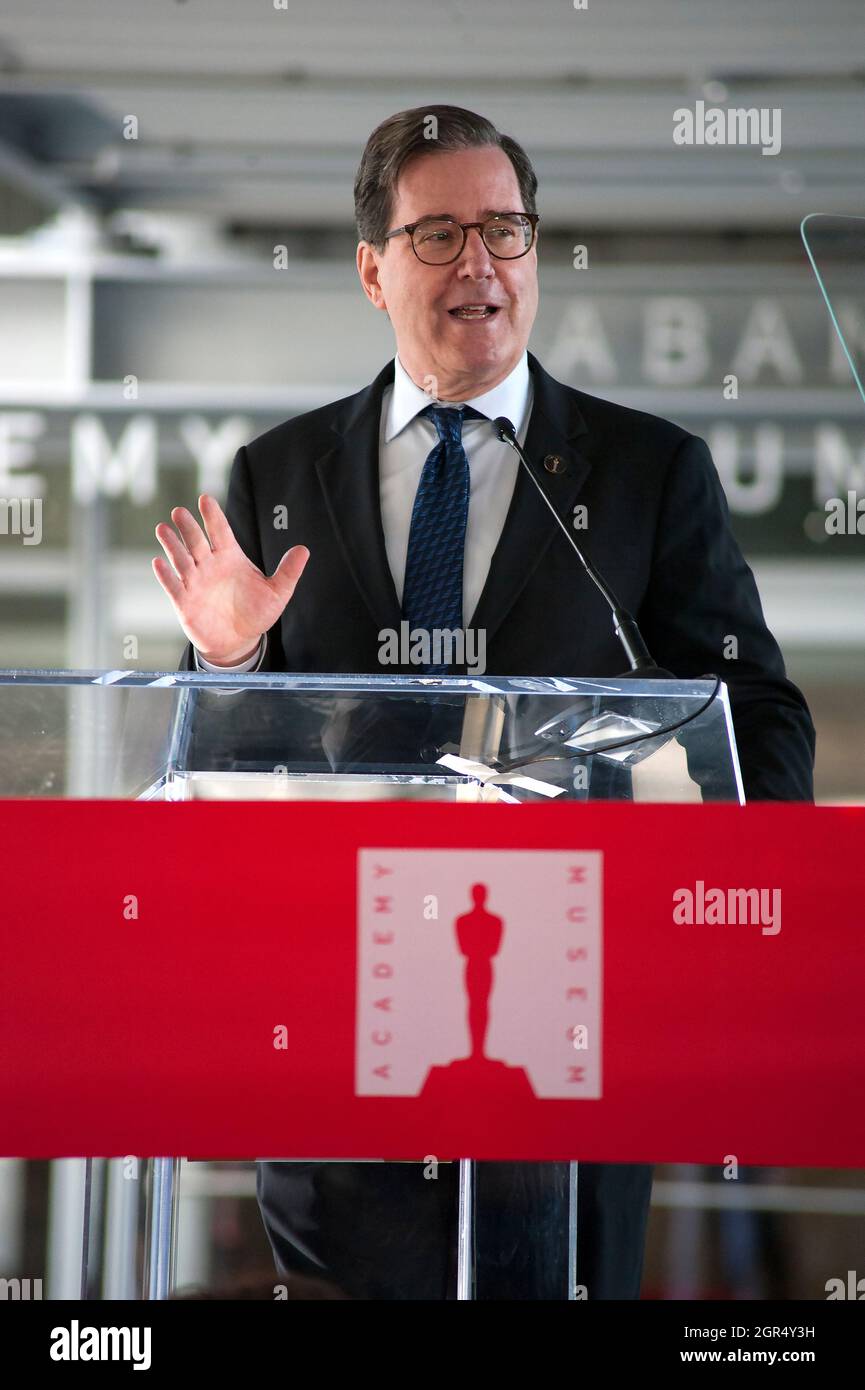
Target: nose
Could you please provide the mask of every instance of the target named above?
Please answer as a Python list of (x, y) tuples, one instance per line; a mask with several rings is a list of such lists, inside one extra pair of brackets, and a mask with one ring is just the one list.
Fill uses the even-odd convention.
[(465, 274), (474, 279), (480, 279), (487, 278), (494, 270), (491, 256), (484, 242), (479, 228), (470, 228), (466, 235), (466, 242), (458, 261), (459, 274)]

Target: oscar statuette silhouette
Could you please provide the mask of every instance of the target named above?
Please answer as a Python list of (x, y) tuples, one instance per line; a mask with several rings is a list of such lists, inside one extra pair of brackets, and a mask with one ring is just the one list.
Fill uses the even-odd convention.
[(451, 1099), (462, 1096), (480, 1099), (482, 1095), (498, 1101), (531, 1097), (534, 1093), (524, 1069), (486, 1056), (484, 1048), (490, 1019), (490, 1001), (494, 980), (493, 959), (500, 951), (504, 930), (502, 918), (486, 910), (488, 886), (477, 882), (470, 890), (474, 908), (456, 919), (454, 926), (459, 951), (465, 958), (464, 982), (468, 1003), (467, 1015), (471, 1049), (469, 1057), (456, 1059), (446, 1066), (434, 1066), (430, 1068), (422, 1093), (424, 1098)]

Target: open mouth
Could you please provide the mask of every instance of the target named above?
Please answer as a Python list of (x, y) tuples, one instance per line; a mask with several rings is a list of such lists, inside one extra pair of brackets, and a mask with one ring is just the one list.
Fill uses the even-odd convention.
[(498, 312), (498, 306), (483, 304), (467, 304), (448, 310), (450, 316), (467, 321), (481, 321), (493, 318)]

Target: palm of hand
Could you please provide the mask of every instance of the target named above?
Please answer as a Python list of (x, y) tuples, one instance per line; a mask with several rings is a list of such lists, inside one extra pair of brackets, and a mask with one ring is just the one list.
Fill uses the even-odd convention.
[(275, 624), (293, 593), (310, 553), (304, 546), (295, 546), (284, 554), (273, 576), (267, 577), (241, 549), (221, 508), (215, 499), (203, 494), (198, 503), (209, 534), (205, 533), (186, 508), (174, 508), (171, 515), (181, 538), (164, 522), (155, 529), (167, 559), (153, 559), (154, 574), (171, 601), (185, 635), (204, 657), (225, 661), (240, 660), (252, 650), (262, 634)]

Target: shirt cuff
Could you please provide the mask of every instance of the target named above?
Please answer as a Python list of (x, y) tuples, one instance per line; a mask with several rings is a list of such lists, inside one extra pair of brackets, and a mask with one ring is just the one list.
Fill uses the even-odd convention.
[(193, 648), (194, 661), (197, 670), (207, 673), (243, 673), (257, 670), (263, 659), (266, 648), (267, 634), (263, 634), (258, 649), (253, 655), (240, 663), (229, 665), (216, 665), (209, 662), (201, 656), (197, 649)]

